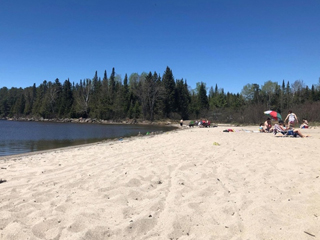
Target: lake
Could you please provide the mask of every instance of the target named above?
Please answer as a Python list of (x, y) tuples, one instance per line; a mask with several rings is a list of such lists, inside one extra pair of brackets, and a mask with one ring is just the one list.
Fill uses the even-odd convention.
[(58, 148), (96, 142), (108, 139), (112, 139), (133, 136), (137, 136), (139, 132), (143, 135), (153, 132), (162, 131), (169, 131), (174, 129), (173, 127), (154, 125), (138, 125), (116, 124), (95, 124), (73, 123), (36, 122), (12, 121), (0, 120), (0, 156), (5, 156), (31, 152)]

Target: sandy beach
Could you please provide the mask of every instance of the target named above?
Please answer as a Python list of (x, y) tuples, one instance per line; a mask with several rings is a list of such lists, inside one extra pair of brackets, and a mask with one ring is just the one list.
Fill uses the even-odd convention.
[[(311, 134), (310, 138), (276, 137), (272, 134), (256, 132), (259, 127), (241, 127), (219, 126), (215, 128), (188, 128), (151, 136), (144, 136), (48, 151), (0, 158), (0, 180), (5, 181), (0, 184), (0, 239), (16, 240), (33, 239), (81, 239), (85, 240), (114, 239), (297, 239), (320, 239), (320, 128), (302, 129), (303, 134)], [(227, 128), (233, 128), (235, 132), (222, 132)]]

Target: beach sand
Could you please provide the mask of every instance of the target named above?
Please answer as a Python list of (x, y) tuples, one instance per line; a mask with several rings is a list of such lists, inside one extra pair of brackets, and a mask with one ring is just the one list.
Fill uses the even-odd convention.
[[(320, 239), (320, 128), (302, 129), (303, 133), (311, 134), (311, 138), (276, 137), (272, 134), (255, 132), (259, 127), (241, 127), (219, 126), (215, 128), (188, 128), (165, 133), (159, 135), (130, 138), (119, 141), (106, 142), (28, 154), (0, 158), (0, 179), (7, 181), (0, 184), (0, 239), (20, 240), (33, 239), (163, 239)], [(224, 133), (225, 128), (233, 128), (235, 132)]]

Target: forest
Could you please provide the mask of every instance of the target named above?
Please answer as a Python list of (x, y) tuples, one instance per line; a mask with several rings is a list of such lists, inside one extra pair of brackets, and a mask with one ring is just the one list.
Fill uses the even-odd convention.
[(296, 80), (292, 83), (283, 81), (281, 85), (270, 80), (265, 82), (262, 86), (254, 83), (245, 85), (239, 94), (226, 93), (215, 84), (215, 86), (208, 86), (203, 82), (198, 82), (195, 89), (191, 89), (184, 79), (175, 79), (172, 71), (168, 66), (162, 75), (155, 72), (132, 73), (129, 77), (125, 75), (124, 80), (113, 69), (109, 77), (106, 70), (101, 80), (96, 71), (93, 78), (83, 79), (76, 83), (67, 79), (62, 84), (58, 78), (53, 81), (44, 81), (38, 86), (34, 85), (24, 88), (13, 88), (1, 87), (0, 92), (0, 119), (13, 118), (17, 119), (24, 118), (44, 119), (85, 118), (119, 121), (126, 119), (136, 119), (154, 121), (166, 119), (175, 120), (207, 119), (215, 123), (258, 124), (266, 118), (263, 112), (267, 110), (274, 110), (282, 114), (284, 119), (289, 109), (294, 111), (300, 119), (305, 118), (312, 122), (320, 122), (320, 77), (318, 83), (307, 87), (302, 80)]

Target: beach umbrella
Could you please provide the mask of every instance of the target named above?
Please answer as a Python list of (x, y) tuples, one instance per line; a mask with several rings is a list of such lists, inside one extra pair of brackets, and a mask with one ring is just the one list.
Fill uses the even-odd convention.
[(265, 114), (277, 121), (282, 120), (281, 114), (275, 111), (269, 110), (267, 111), (265, 111), (264, 114)]

